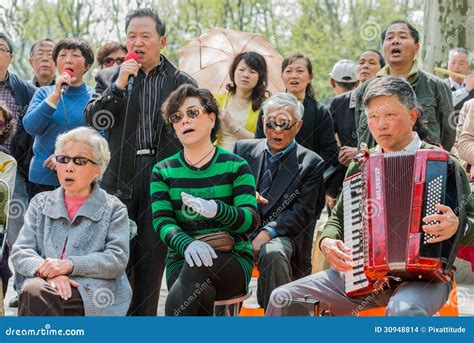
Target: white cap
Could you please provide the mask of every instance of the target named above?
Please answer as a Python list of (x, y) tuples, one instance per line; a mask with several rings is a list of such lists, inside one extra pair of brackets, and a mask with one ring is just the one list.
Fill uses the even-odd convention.
[(339, 60), (334, 66), (330, 74), (331, 78), (338, 82), (347, 83), (352, 83), (358, 81), (356, 72), (357, 66), (353, 61), (347, 60)]

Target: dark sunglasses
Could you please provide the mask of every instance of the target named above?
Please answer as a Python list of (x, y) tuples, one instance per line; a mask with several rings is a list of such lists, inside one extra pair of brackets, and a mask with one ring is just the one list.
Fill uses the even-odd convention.
[(105, 67), (109, 67), (113, 65), (115, 64), (113, 63), (117, 63), (117, 65), (121, 65), (124, 61), (124, 57), (120, 57), (113, 59), (115, 58), (113, 58), (108, 57), (103, 60), (103, 64)]
[(272, 120), (269, 120), (265, 122), (265, 126), (269, 129), (274, 129), (279, 128), (282, 130), (289, 130), (297, 124), (297, 121), (295, 121), (292, 125), (290, 121), (280, 121), (278, 124), (276, 121)]
[(97, 165), (97, 163), (85, 157), (72, 157), (64, 155), (57, 155), (56, 157), (55, 155), (56, 162), (62, 164), (67, 164), (72, 160), (75, 165), (79, 166), (83, 166), (87, 164), (89, 162), (95, 165)]
[[(194, 119), (200, 116), (205, 111), (201, 108), (190, 108), (186, 110), (186, 114), (190, 119)], [(169, 117), (169, 122), (173, 124), (178, 123), (183, 119), (184, 115), (183, 113), (178, 111), (179, 112), (172, 113)]]

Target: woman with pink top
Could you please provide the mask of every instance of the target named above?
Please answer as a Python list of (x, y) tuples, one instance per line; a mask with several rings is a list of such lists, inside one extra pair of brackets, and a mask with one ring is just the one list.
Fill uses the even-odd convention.
[(12, 262), (15, 270), (28, 278), (20, 291), (18, 315), (25, 316), (75, 315), (80, 316), (126, 316), (132, 293), (125, 271), (129, 256), (129, 221), (126, 207), (114, 196), (108, 194), (98, 186), (98, 182), (106, 169), (110, 160), (110, 152), (106, 140), (95, 130), (83, 126), (58, 136), (56, 142), (54, 156), (57, 163), (57, 171), (60, 187), (55, 190), (39, 193), (31, 201), (25, 216), (24, 224), (12, 251)]

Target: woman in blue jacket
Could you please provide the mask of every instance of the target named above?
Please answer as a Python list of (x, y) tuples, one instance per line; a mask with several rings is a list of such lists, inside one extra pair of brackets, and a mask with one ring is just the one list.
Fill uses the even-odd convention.
[(41, 87), (36, 91), (29, 108), (23, 119), (24, 129), (34, 137), (33, 151), (34, 155), (30, 166), (29, 175), (30, 184), (27, 191), (30, 200), (38, 193), (55, 189), (59, 185), (53, 153), (55, 140), (58, 135), (80, 126), (85, 126), (83, 111), (92, 94), (93, 89), (86, 85), (83, 80), (84, 75), (94, 62), (94, 53), (89, 43), (83, 39), (67, 38), (58, 42), (53, 51), (53, 59), (57, 67), (59, 75), (54, 86)]

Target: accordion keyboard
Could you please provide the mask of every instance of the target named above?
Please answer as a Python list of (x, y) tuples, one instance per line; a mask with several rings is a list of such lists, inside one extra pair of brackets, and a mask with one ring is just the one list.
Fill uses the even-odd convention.
[(347, 247), (351, 249), (353, 261), (353, 268), (345, 273), (345, 281), (346, 293), (350, 293), (366, 287), (370, 284), (364, 272), (364, 259), (363, 240), (362, 223), (361, 202), (362, 180), (361, 174), (357, 174), (352, 177), (345, 180), (343, 184), (344, 228), (344, 242)]

